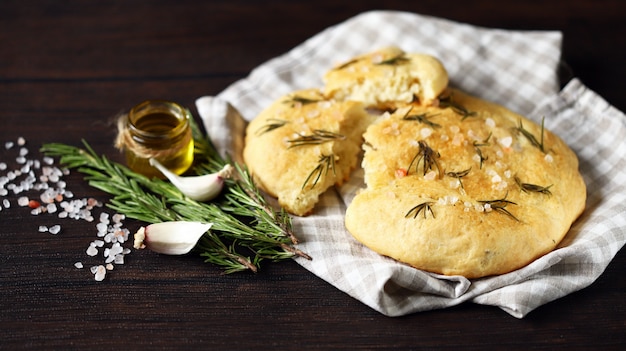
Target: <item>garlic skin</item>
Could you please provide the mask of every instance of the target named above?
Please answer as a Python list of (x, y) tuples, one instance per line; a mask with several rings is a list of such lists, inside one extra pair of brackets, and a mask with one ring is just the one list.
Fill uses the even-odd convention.
[(152, 224), (145, 227), (141, 227), (134, 235), (134, 249), (141, 249), (147, 248), (155, 252), (170, 255), (182, 255), (191, 251), (197, 243), (200, 238), (212, 227), (212, 223), (208, 223), (184, 221), (172, 221)]
[(199, 176), (193, 176), (185, 177), (179, 176), (170, 171), (154, 158), (150, 158), (149, 163), (160, 171), (163, 175), (169, 179), (171, 183), (179, 189), (186, 196), (194, 200), (203, 202), (211, 200), (217, 196), (221, 191), (224, 185), (224, 179), (231, 176), (234, 168), (230, 164), (226, 164), (221, 171), (210, 174)]

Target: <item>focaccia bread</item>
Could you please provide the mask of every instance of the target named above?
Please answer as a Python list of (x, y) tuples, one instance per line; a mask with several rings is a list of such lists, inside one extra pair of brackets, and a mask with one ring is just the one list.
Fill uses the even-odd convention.
[(441, 62), (436, 58), (427, 54), (415, 53), (407, 53), (396, 47), (389, 47), (359, 56), (328, 71), (324, 77), (325, 86), (324, 91), (326, 96), (339, 100), (348, 100), (361, 101), (369, 107), (380, 108), (393, 108), (400, 104), (415, 102), (424, 105), (430, 105), (436, 102), (439, 95), (444, 91), (448, 84), (448, 77), (447, 72)]
[(379, 118), (365, 133), (363, 165), (367, 187), (356, 196), (348, 207), (345, 220), (348, 231), (359, 241), (379, 253), (424, 270), (447, 275), (458, 275), (473, 278), (506, 273), (524, 266), (555, 248), (584, 209), (586, 198), (586, 186), (578, 170), (578, 159), (572, 150), (559, 138), (541, 126), (500, 106), (452, 89), (441, 100), (438, 106), (409, 105)]
[(334, 184), (342, 184), (357, 165), (362, 142), (362, 135), (374, 117), (366, 112), (362, 103), (351, 101), (340, 102), (326, 99), (318, 89), (307, 89), (294, 92), (280, 98), (258, 115), (247, 127), (243, 157), (257, 185), (268, 194), (277, 198), (280, 205), (290, 213), (301, 216), (309, 214), (314, 208), (321, 194)]

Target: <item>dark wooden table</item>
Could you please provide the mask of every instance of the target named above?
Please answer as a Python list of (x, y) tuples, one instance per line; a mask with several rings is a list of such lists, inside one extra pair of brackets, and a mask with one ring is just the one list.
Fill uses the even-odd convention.
[[(226, 275), (197, 256), (164, 257), (145, 251), (132, 253), (101, 282), (93, 280), (85, 250), (96, 235), (95, 223), (30, 214), (30, 209), (17, 206), (18, 195), (9, 195), (11, 206), (0, 211), (0, 349), (246, 349), (463, 349), (619, 349), (626, 344), (626, 252), (621, 251), (594, 285), (541, 307), (519, 321), (497, 308), (471, 304), (396, 318), (384, 317), (290, 261), (265, 266), (259, 273)], [(106, 1), (2, 0), (0, 10), (0, 159), (13, 167), (17, 146), (7, 151), (3, 143), (24, 137), (32, 158), (43, 143), (60, 142), (79, 146), (84, 137), (98, 152), (120, 161), (120, 154), (112, 147), (115, 131), (110, 118), (144, 99), (165, 98), (193, 108), (196, 97), (216, 94), (261, 63), (283, 53), (322, 30), (366, 10), (383, 9), (405, 10), (487, 27), (558, 30), (564, 32), (563, 58), (575, 76), (622, 111), (626, 111), (626, 3), (620, 0), (590, 1), (382, 1), (267, 1)], [(88, 186), (75, 171), (65, 178), (68, 188), (78, 197), (94, 197), (106, 203), (107, 195)], [(62, 224), (59, 235), (37, 231), (40, 225)], [(85, 261), (85, 269), (74, 268), (76, 261)], [(137, 223), (125, 220), (126, 227), (137, 228)]]

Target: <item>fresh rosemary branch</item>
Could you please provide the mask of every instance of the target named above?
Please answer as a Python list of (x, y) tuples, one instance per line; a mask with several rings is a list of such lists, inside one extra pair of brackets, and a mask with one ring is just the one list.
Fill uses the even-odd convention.
[(290, 144), (289, 148), (307, 145), (316, 145), (335, 140), (342, 140), (346, 138), (344, 135), (337, 133), (320, 129), (316, 129), (310, 134), (300, 134), (295, 138), (286, 141)]
[[(62, 144), (45, 144), (41, 151), (50, 156), (60, 156), (60, 163), (69, 168), (75, 168), (85, 175), (85, 179), (94, 187), (110, 194), (112, 198), (107, 206), (131, 218), (150, 223), (156, 223), (164, 221), (185, 220), (219, 223), (217, 216), (219, 208), (211, 204), (206, 204), (207, 210), (200, 215), (192, 216), (179, 213), (171, 206), (174, 201), (183, 201), (187, 204), (195, 204), (193, 200), (186, 199), (172, 184), (156, 179), (149, 179), (107, 159), (103, 156), (98, 156), (88, 144), (84, 142), (85, 149)], [(211, 248), (214, 263), (224, 268), (227, 273), (245, 270), (251, 270), (256, 271), (256, 267), (244, 257), (222, 243), (214, 231), (208, 231), (204, 237), (211, 236)]]
[[(132, 171), (122, 165), (110, 161), (104, 156), (98, 156), (87, 143), (83, 141), (85, 149), (62, 144), (45, 144), (41, 151), (50, 156), (60, 157), (60, 163), (69, 168), (74, 168), (83, 174), (90, 185), (113, 196), (107, 206), (131, 218), (150, 223), (175, 220), (199, 221), (213, 223), (213, 228), (203, 236), (196, 248), (207, 262), (215, 264), (223, 268), (225, 273), (230, 273), (248, 270), (256, 272), (262, 261), (268, 259), (276, 261), (297, 256), (311, 258), (293, 246), (293, 235), (289, 216), (283, 212), (276, 213), (259, 198), (250, 199), (251, 189), (256, 189), (244, 168), (235, 165), (239, 178), (227, 180), (223, 202), (199, 202), (189, 199), (170, 183), (159, 179), (150, 179)], [(216, 168), (220, 168), (227, 162), (221, 158), (209, 142), (197, 139), (196, 144), (203, 148), (204, 154), (209, 160), (202, 169), (212, 172)], [(244, 210), (250, 203), (258, 207), (266, 206), (263, 211), (267, 215), (258, 217), (254, 210)], [(233, 189), (248, 189), (248, 191), (240, 191), (233, 193)], [(240, 202), (246, 205), (235, 206), (232, 204)], [(196, 138), (200, 133), (196, 130), (193, 137)], [(238, 179), (247, 179), (248, 184)]]

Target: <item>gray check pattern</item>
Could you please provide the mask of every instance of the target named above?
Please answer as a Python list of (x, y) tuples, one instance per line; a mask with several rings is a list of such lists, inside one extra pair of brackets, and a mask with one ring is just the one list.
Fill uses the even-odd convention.
[(424, 52), (438, 57), (449, 72), (451, 85), (474, 95), (501, 104), (538, 122), (545, 116), (546, 127), (561, 137), (578, 155), (582, 174), (588, 187), (587, 207), (557, 249), (520, 269), (504, 275), (471, 280), (458, 276), (444, 276), (421, 271), (379, 255), (354, 240), (344, 227), (344, 212), (356, 191), (364, 186), (362, 171), (355, 171), (350, 181), (342, 187), (331, 189), (322, 197), (314, 215), (293, 218), (294, 228), (302, 242), (298, 247), (312, 256), (313, 260), (296, 259), (298, 263), (322, 279), (384, 315), (396, 316), (453, 306), (467, 302), (496, 306), (517, 318), (522, 318), (535, 308), (592, 284), (602, 273), (626, 241), (626, 152), (626, 116), (574, 78), (559, 92), (558, 69), (561, 52), (562, 33), (551, 31), (517, 31), (482, 28), (412, 13), (389, 11), (374, 11), (364, 13), (323, 31), (283, 55), (260, 65), (245, 78), (228, 87), (216, 97), (201, 97), (195, 103), (210, 136), (221, 151), (233, 153), (236, 142), (227, 112), (234, 106), (246, 120), (250, 120), (279, 97), (297, 89), (321, 87), (323, 73), (337, 63), (384, 46), (396, 45), (408, 52)]

